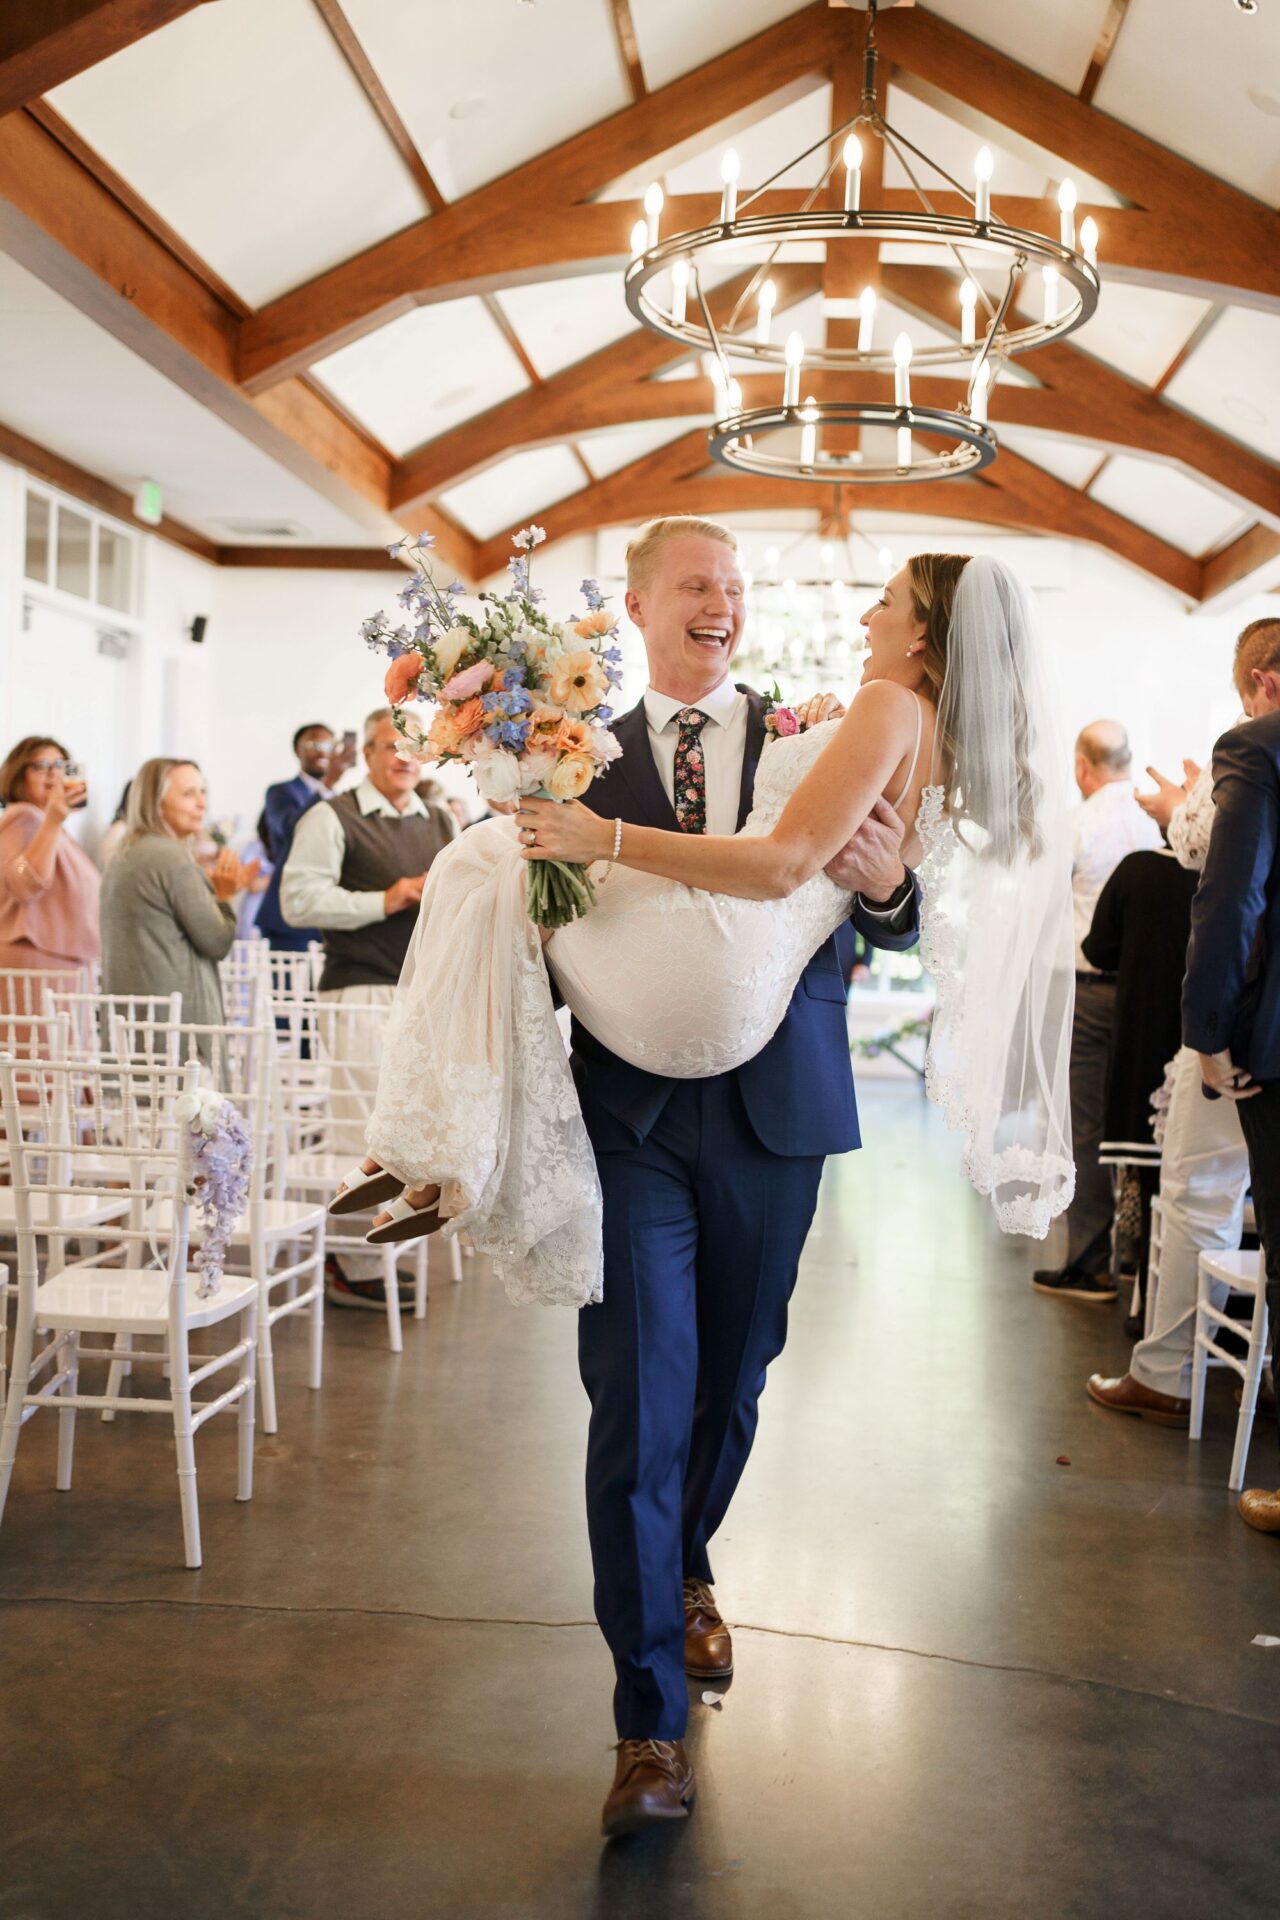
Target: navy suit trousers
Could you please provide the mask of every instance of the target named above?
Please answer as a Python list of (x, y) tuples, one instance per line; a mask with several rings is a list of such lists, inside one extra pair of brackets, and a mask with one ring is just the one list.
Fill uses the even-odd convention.
[(588, 1524), (596, 1576), (594, 1608), (616, 1665), (615, 1716), (619, 1737), (677, 1739), (685, 1732), (689, 1704), (683, 1664), (683, 1578), (712, 1579), (706, 1547), (727, 1510), (751, 1449), (766, 1370), (785, 1342), (788, 1304), (818, 1195), (823, 1156), (785, 1157), (766, 1150), (754, 1135), (733, 1073), (678, 1083), (645, 1141), (620, 1145), (618, 1124), (602, 1116), (593, 1130), (590, 1102), (583, 1102), (604, 1194), (605, 1297), (579, 1314), (579, 1369), (591, 1403), (587, 1466)]

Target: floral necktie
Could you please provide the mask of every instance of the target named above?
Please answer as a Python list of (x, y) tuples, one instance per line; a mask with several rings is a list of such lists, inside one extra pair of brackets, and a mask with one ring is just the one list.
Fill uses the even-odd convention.
[(698, 709), (687, 707), (679, 711), (674, 773), (674, 809), (681, 832), (705, 834), (707, 825), (706, 782), (703, 750), (700, 737), (708, 717)]

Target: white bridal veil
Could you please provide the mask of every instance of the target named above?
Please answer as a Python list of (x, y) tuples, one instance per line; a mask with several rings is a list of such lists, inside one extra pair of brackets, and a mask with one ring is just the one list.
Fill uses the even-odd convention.
[(938, 998), (927, 1064), (928, 1093), (966, 1136), (966, 1168), (976, 1188), (990, 1197), (1002, 1230), (1042, 1238), (1074, 1193), (1069, 1094), (1069, 1060), (1074, 997), (1074, 948), (1067, 773), (1044, 653), (1028, 593), (1005, 564), (982, 555), (967, 562), (958, 583), (949, 635), (947, 672), (940, 705), (934, 771), (921, 814), (922, 960), (935, 979)]

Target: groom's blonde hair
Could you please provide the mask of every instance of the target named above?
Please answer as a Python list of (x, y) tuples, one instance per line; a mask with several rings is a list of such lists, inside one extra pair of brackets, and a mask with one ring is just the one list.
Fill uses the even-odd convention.
[(707, 538), (722, 542), (736, 554), (739, 548), (736, 536), (722, 523), (689, 515), (673, 515), (655, 519), (647, 523), (629, 543), (626, 552), (627, 587), (633, 591), (643, 591), (651, 584), (660, 552), (671, 540), (691, 536)]

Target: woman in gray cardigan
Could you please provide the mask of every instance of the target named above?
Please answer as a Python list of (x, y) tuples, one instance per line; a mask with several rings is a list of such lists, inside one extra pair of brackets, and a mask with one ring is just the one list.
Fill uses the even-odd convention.
[(234, 895), (255, 876), (229, 849), (222, 849), (208, 879), (196, 863), (190, 847), (205, 818), (206, 794), (202, 775), (193, 762), (155, 758), (145, 763), (132, 783), (126, 816), (127, 836), (104, 877), (101, 900), (102, 988), (106, 993), (164, 995), (181, 991), (183, 1021), (218, 1024), (224, 1019), (218, 962), (228, 953), (235, 937)]

